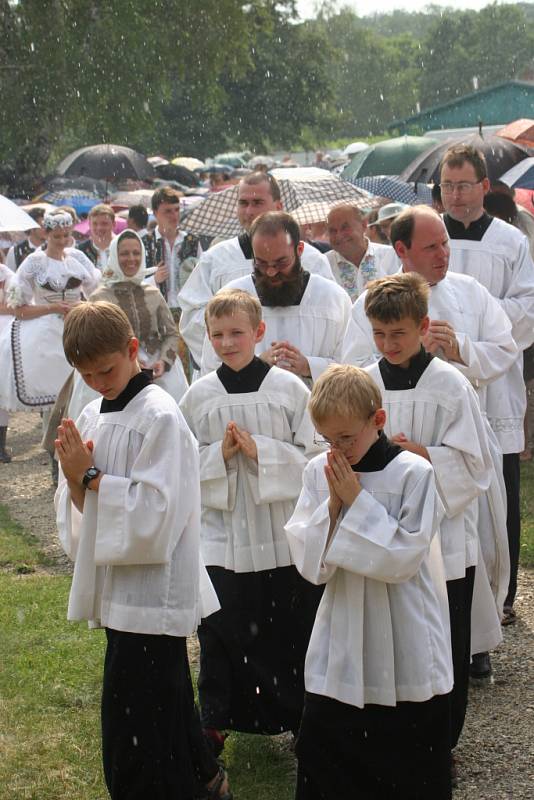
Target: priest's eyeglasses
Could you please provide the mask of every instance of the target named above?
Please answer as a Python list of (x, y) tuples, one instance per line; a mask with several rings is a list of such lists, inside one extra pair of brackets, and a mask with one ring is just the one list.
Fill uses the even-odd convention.
[(474, 187), (482, 182), (482, 179), (477, 181), (461, 181), (457, 182), (445, 181), (441, 183), (441, 192), (447, 194), (452, 194), (455, 190), (460, 194), (465, 194), (473, 190)]
[(273, 262), (269, 262), (253, 259), (253, 266), (260, 272), (264, 273), (268, 270), (276, 270), (277, 272), (286, 270), (294, 265), (295, 261), (295, 257), (285, 257)]

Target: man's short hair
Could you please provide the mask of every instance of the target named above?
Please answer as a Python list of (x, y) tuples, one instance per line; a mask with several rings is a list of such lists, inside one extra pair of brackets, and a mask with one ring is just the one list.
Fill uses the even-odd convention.
[(295, 249), (297, 248), (301, 238), (298, 224), (290, 214), (282, 211), (273, 211), (263, 213), (254, 220), (250, 229), (250, 240), (252, 244), (255, 236), (259, 234), (273, 237), (277, 235), (281, 232), (286, 233), (290, 238)]
[(140, 229), (145, 228), (148, 222), (148, 213), (146, 208), (141, 204), (130, 206), (128, 213), (128, 219), (131, 219)]
[(67, 361), (75, 368), (82, 366), (100, 357), (118, 352), (124, 352), (134, 333), (128, 318), (119, 306), (104, 301), (82, 303), (74, 307), (65, 318), (63, 337), (63, 345)]
[(369, 319), (387, 323), (398, 321), (408, 317), (418, 324), (428, 315), (428, 302), (430, 291), (427, 281), (420, 275), (414, 272), (402, 273), (374, 280), (368, 284), (365, 299), (365, 312)]
[(439, 183), (434, 183), (431, 188), (431, 193), (432, 201), (435, 202), (442, 203), (441, 187)]
[(209, 333), (209, 321), (212, 317), (218, 319), (225, 316), (231, 316), (238, 312), (242, 312), (246, 314), (252, 327), (256, 329), (262, 320), (262, 308), (258, 299), (246, 291), (239, 289), (222, 289), (208, 301), (205, 311), (205, 321), (206, 327)]
[(269, 186), (269, 190), (273, 201), (280, 201), (281, 197), (280, 186), (274, 177), (268, 173), (260, 171), (256, 171), (240, 179), (239, 185), (253, 186), (265, 183)]
[(420, 205), (418, 206), (412, 206), (406, 209), (397, 216), (393, 222), (390, 229), (390, 241), (392, 246), (395, 247), (396, 242), (400, 241), (409, 249), (411, 248), (416, 219), (420, 215), (428, 213), (440, 218), (439, 213), (427, 205)]
[(328, 210), (327, 219), (328, 220), (331, 214), (339, 210), (347, 210), (352, 211), (355, 217), (358, 221), (362, 221), (364, 219), (364, 215), (358, 207), (352, 203), (348, 202), (338, 202)]
[(30, 217), (36, 222), (40, 222), (46, 213), (46, 209), (42, 207), (34, 207), (27, 212)]
[(175, 204), (180, 204), (182, 194), (171, 186), (163, 186), (154, 191), (151, 201), (152, 212), (156, 212), (160, 205), (164, 203)]
[(114, 222), (115, 218), (115, 214), (112, 208), (107, 204), (103, 203), (99, 203), (91, 208), (88, 214), (88, 218), (91, 219), (96, 216), (100, 215), (104, 215), (110, 217)]
[(444, 166), (452, 168), (461, 168), (466, 163), (470, 164), (473, 166), (478, 182), (487, 177), (487, 166), (485, 157), (481, 151), (471, 145), (463, 144), (456, 144), (448, 148), (443, 157), (440, 166), (440, 176)]
[(322, 373), (313, 386), (309, 403), (309, 411), (315, 425), (319, 425), (332, 417), (354, 418), (361, 420), (368, 420), (383, 406), (380, 391), (367, 372), (351, 365), (332, 365), (326, 371)]

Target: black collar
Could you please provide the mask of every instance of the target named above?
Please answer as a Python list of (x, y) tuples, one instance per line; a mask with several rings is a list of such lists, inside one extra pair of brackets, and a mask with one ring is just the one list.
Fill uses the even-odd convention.
[(380, 430), (376, 441), (357, 464), (351, 465), (354, 472), (374, 472), (383, 470), (387, 465), (403, 451), (401, 447), (391, 442), (387, 437), (382, 430)]
[(250, 237), (247, 231), (238, 236), (238, 241), (243, 254), (246, 260), (253, 260), (253, 252)]
[(443, 220), (451, 239), (460, 239), (477, 241), (481, 241), (493, 220), (493, 218), (484, 211), (482, 216), (478, 219), (470, 223), (467, 228), (459, 221), (453, 218), (448, 214), (444, 214)]
[(417, 384), (433, 357), (421, 346), (419, 352), (411, 358), (408, 367), (404, 368), (400, 366), (389, 363), (386, 358), (382, 358), (379, 362), (379, 367), (384, 386), (386, 390), (406, 390), (413, 389)]
[(263, 381), (270, 369), (270, 365), (255, 356), (247, 366), (238, 371), (233, 370), (224, 363), (217, 370), (217, 375), (226, 390), (229, 394), (247, 393), (258, 391)]
[(104, 413), (122, 411), (133, 398), (147, 386), (151, 384), (152, 380), (145, 372), (141, 371), (132, 377), (124, 389), (115, 399), (108, 400), (103, 397), (100, 408), (100, 413)]

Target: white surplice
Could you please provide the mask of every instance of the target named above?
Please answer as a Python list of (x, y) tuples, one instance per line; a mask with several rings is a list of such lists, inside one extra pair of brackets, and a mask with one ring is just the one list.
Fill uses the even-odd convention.
[(425, 447), (428, 451), (434, 471), (436, 484), (445, 512), (440, 524), (440, 537), (446, 580), (463, 578), (468, 567), (476, 565), (478, 560), (477, 509), (476, 498), (489, 488), (493, 465), (484, 422), (477, 397), (469, 382), (447, 363), (433, 357), (413, 389), (393, 390), (385, 388), (378, 363), (366, 368), (381, 393), (386, 416), (385, 433), (391, 437), (401, 432), (410, 440)]
[[(449, 270), (471, 276), (481, 283), (499, 303), (512, 323), (512, 334), (520, 352), (534, 342), (534, 264), (529, 252), (528, 240), (518, 229), (499, 219), (494, 218), (480, 241), (461, 239), (451, 239)], [(523, 423), (526, 407), (526, 393), (522, 372), (523, 356), (519, 354), (511, 368), (500, 378), (488, 385), (486, 407), (489, 420), (504, 453), (520, 453), (524, 447), (524, 430)]]
[(433, 470), (428, 461), (404, 451), (379, 471), (360, 473), (362, 491), (338, 522), (331, 541), (327, 544), (330, 523), (328, 507), (329, 493), (324, 470), (326, 455), (315, 457), (304, 470), (303, 488), (294, 513), (285, 528), (296, 567), (308, 581), (327, 585), (317, 613), (305, 665), (305, 682), (307, 691), (327, 696), (360, 708), (369, 703), (392, 706), (401, 701), (423, 702), (435, 695), (448, 693), (452, 687), (452, 668), (448, 606), (443, 566), (436, 532), (440, 514)]
[[(302, 472), (309, 458), (319, 450), (313, 442), (314, 430), (307, 409), (309, 392), (297, 376), (272, 366), (257, 391), (228, 394), (215, 371), (196, 381), (181, 400), (180, 407), (200, 446), (200, 471), (202, 506), (202, 554), (206, 564), (220, 566), (235, 572), (253, 572), (292, 565), (284, 527), (292, 513), (302, 485)], [(251, 434), (257, 446), (258, 463), (239, 453), (226, 464), (222, 455), (222, 440), (230, 420)]]
[(100, 625), (118, 630), (158, 635), (187, 636), (195, 631), (202, 617), (220, 607), (200, 555), (200, 492), (198, 447), (174, 400), (158, 386), (150, 385), (144, 388), (120, 411), (100, 413), (101, 400), (95, 400), (86, 407), (76, 423), (83, 439), (94, 441), (94, 463), (103, 473), (98, 492), (86, 491), (83, 515), (72, 504), (68, 485), (61, 474), (55, 500), (59, 536), (64, 550), (75, 563), (68, 612), (70, 620), (88, 619), (92, 625)]
[[(253, 259), (246, 259), (240, 246), (238, 236), (230, 239), (220, 242), (202, 254), (193, 271), (178, 295), (178, 302), (182, 312), (179, 326), (180, 332), (197, 364), (200, 366), (205, 333), (204, 310), (211, 297), (230, 282), (253, 273)], [(301, 259), (303, 268), (309, 272), (333, 280), (333, 275), (327, 257), (312, 246), (305, 243)]]
[[(307, 359), (310, 367), (311, 379), (306, 381), (310, 385), (332, 363), (340, 362), (345, 332), (350, 318), (351, 308), (350, 300), (346, 292), (334, 282), (316, 275), (311, 275), (299, 305), (270, 307), (262, 305), (262, 314), (266, 329), (263, 339), (256, 346), (255, 352), (258, 356), (271, 347), (272, 341), (287, 341), (300, 350)], [(217, 368), (220, 363), (206, 335), (201, 360), (201, 370), (203, 374)], [(258, 298), (252, 276), (249, 275), (229, 283), (227, 288), (239, 288)]]

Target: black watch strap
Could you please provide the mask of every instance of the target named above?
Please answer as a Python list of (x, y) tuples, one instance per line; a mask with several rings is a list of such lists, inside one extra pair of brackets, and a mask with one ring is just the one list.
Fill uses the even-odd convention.
[(82, 479), (82, 483), (84, 488), (88, 488), (89, 483), (99, 475), (101, 471), (97, 467), (91, 466), (93, 467), (88, 468), (85, 473)]

